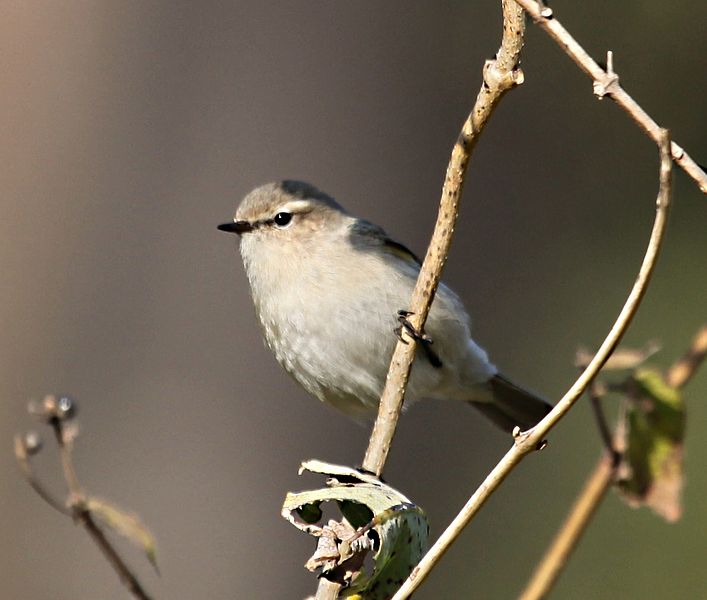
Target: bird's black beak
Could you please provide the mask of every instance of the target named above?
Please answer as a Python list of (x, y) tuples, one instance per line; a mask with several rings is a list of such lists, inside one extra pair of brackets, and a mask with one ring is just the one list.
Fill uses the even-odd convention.
[(253, 230), (253, 226), (250, 222), (246, 221), (234, 221), (218, 225), (218, 230), (219, 230), (231, 233), (235, 233), (239, 235), (249, 232)]

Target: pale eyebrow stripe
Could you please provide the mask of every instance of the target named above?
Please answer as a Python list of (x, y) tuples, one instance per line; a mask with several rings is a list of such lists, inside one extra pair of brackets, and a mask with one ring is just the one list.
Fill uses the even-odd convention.
[(303, 212), (308, 211), (312, 209), (312, 203), (307, 200), (291, 200), (281, 206), (279, 210), (281, 211), (296, 212)]

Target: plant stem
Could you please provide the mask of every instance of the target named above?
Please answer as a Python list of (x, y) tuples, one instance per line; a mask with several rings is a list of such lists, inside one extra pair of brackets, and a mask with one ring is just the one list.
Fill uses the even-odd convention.
[(535, 571), (529, 583), (519, 597), (519, 600), (538, 600), (546, 595), (554, 584), (581, 536), (613, 483), (615, 471), (615, 462), (611, 454), (605, 454), (599, 461), (584, 485), (564, 523), (556, 535), (545, 555)]

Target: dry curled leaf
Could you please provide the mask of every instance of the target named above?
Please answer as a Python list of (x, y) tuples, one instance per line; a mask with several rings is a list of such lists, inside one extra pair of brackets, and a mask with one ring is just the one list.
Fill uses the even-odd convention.
[(685, 430), (685, 410), (680, 391), (666, 384), (660, 372), (650, 369), (640, 369), (633, 374), (629, 388), (631, 403), (626, 415), (624, 464), (622, 470), (626, 473), (619, 486), (622, 496), (630, 506), (647, 506), (668, 521), (676, 521), (681, 516), (682, 508), (681, 500), (683, 484), (683, 442)]
[(154, 537), (147, 527), (142, 523), (136, 515), (124, 511), (108, 501), (94, 497), (86, 498), (85, 508), (104, 525), (111, 530), (125, 537), (144, 551), (147, 558), (155, 570), (159, 572), (156, 559), (156, 545)]
[[(306, 566), (311, 569), (321, 567), (324, 575), (347, 586), (340, 597), (382, 600), (391, 597), (419, 561), (427, 548), (429, 530), (424, 512), (399, 492), (374, 477), (346, 467), (314, 461), (302, 463), (300, 473), (304, 470), (329, 476), (326, 488), (296, 493), (288, 493), (282, 509), (283, 516), (299, 529), (319, 538), (317, 550)], [(330, 521), (325, 525), (316, 524), (322, 517), (321, 504), (335, 501), (343, 517), (341, 522)], [(364, 560), (369, 553), (373, 556), (374, 566), (371, 573), (366, 572)]]

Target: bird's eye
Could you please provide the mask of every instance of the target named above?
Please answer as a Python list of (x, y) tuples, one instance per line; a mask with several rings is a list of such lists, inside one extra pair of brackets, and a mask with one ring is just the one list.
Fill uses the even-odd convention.
[(276, 226), (282, 228), (287, 226), (291, 222), (292, 218), (292, 214), (288, 212), (279, 212), (274, 216), (273, 221)]

